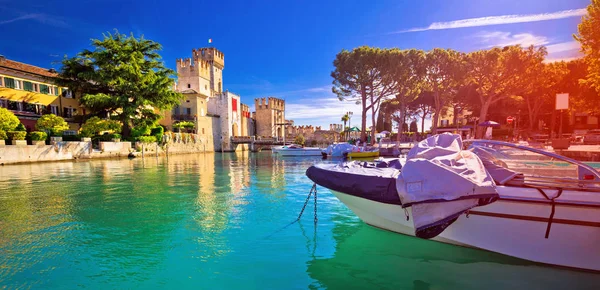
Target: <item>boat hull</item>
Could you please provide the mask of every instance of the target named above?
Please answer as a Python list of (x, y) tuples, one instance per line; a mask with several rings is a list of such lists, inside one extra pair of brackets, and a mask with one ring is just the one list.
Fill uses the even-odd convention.
[(281, 156), (321, 156), (322, 149), (318, 148), (303, 148), (301, 149), (279, 149), (275, 152)]
[[(600, 271), (600, 208), (591, 206), (557, 205), (548, 238), (545, 237), (552, 208), (549, 203), (516, 201), (509, 198), (500, 200), (486, 206), (478, 207), (467, 216), (463, 215), (433, 240), (446, 243), (482, 249), (536, 262), (595, 271)], [(411, 236), (415, 234), (410, 208), (403, 209), (400, 205), (383, 203), (335, 191), (332, 191), (337, 198), (345, 204), (364, 222), (376, 227)], [(509, 186), (498, 190), (510, 190)]]

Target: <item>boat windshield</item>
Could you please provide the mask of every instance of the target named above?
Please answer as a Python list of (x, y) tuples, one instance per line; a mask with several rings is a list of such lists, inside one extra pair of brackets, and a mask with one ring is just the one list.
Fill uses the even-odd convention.
[(595, 189), (600, 189), (600, 176), (597, 170), (590, 166), (575, 160), (550, 152), (528, 147), (500, 141), (482, 140), (473, 140), (470, 147), (483, 160), (486, 167), (490, 165), (503, 168), (522, 174), (524, 184), (543, 185), (557, 187), (564, 184), (575, 185), (583, 189), (587, 187)]

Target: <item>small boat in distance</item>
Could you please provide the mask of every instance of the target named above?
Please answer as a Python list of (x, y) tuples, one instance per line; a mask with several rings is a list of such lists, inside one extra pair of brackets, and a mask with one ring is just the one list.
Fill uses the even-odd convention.
[(317, 147), (304, 147), (300, 145), (294, 144), (290, 145), (287, 145), (279, 147), (281, 148), (275, 149), (276, 153), (280, 155), (281, 156), (321, 156), (322, 149)]
[(469, 150), (464, 150), (460, 136), (446, 133), (425, 139), (411, 150), (405, 163), (401, 164), (400, 160), (367, 162), (363, 161), (346, 162), (339, 164), (320, 164), (309, 167), (306, 174), (316, 184), (327, 188), (365, 223), (398, 233), (451, 244), (477, 248), (540, 263), (596, 271), (600, 271), (600, 173), (586, 164), (551, 152), (505, 142), (488, 140), (471, 140)]
[(367, 151), (363, 151), (351, 152), (347, 153), (348, 158), (354, 159), (361, 158), (375, 158), (379, 157), (379, 149), (377, 148), (373, 148)]

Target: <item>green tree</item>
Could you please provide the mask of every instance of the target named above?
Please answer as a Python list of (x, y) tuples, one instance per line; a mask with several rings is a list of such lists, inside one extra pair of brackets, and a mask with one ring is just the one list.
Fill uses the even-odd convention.
[(115, 120), (106, 119), (102, 119), (96, 116), (87, 120), (82, 126), (80, 132), (81, 136), (86, 137), (90, 137), (102, 134), (102, 132), (120, 133), (122, 129), (122, 125), (119, 121)]
[(433, 99), (433, 94), (429, 91), (424, 91), (419, 94), (419, 97), (412, 102), (410, 106), (414, 107), (417, 115), (421, 121), (421, 132), (425, 132), (424, 127), (424, 123), (428, 116), (432, 116), (434, 100)]
[(19, 119), (10, 111), (8, 109), (2, 108), (0, 106), (0, 130), (5, 131), (3, 132), (13, 131), (20, 123)]
[(562, 91), (570, 93), (570, 98), (569, 103), (570, 107), (580, 112), (584, 112), (593, 115), (600, 115), (600, 99), (597, 92), (586, 83), (581, 81), (587, 77), (588, 65), (584, 59), (577, 59), (571, 61), (566, 64), (568, 71), (562, 84)]
[(47, 114), (42, 116), (37, 120), (36, 125), (36, 130), (41, 131), (47, 132), (51, 136), (55, 136), (59, 135), (64, 131), (70, 129), (67, 123), (62, 117), (52, 114)]
[(539, 67), (534, 80), (535, 85), (529, 90), (522, 95), (528, 112), (528, 119), (529, 131), (532, 132), (537, 129), (535, 126), (538, 122), (538, 116), (543, 106), (547, 104), (554, 104), (555, 97), (557, 93), (561, 93), (564, 86), (562, 85), (564, 80), (568, 73), (566, 63), (562, 62), (551, 63), (543, 64)]
[(294, 143), (302, 146), (305, 144), (305, 139), (303, 135), (301, 134), (300, 134), (295, 137)]
[[(391, 68), (389, 72), (394, 80), (394, 87), (395, 101), (398, 105), (399, 113), (399, 123), (403, 123), (406, 118), (406, 114), (409, 104), (415, 100), (419, 95), (423, 87), (423, 83), (426, 72), (426, 55), (423, 51), (414, 49), (408, 50), (396, 50), (391, 50), (390, 57)], [(399, 126), (399, 131), (397, 135), (397, 140), (400, 141), (401, 131), (403, 127)]]
[(150, 40), (123, 35), (116, 32), (106, 34), (102, 40), (96, 39), (92, 41), (93, 50), (84, 50), (74, 57), (64, 59), (60, 73), (61, 85), (67, 86), (77, 92), (83, 92), (87, 93), (80, 100), (83, 105), (94, 114), (107, 112), (122, 122), (123, 126), (123, 135), (129, 136), (132, 126), (153, 124), (161, 117), (155, 110), (166, 110), (179, 103), (184, 98), (181, 94), (172, 90), (175, 81), (170, 77), (175, 75), (174, 71), (165, 67), (158, 52), (161, 48), (160, 44)]
[(427, 52), (425, 63), (426, 71), (424, 85), (428, 91), (432, 92), (433, 102), (433, 111), (432, 130), (435, 135), (437, 130), (438, 121), (443, 109), (450, 101), (454, 93), (461, 84), (459, 76), (463, 67), (464, 54), (450, 49), (444, 49), (436, 48)]
[[(379, 48), (372, 48), (367, 46), (363, 46), (354, 49), (351, 51), (343, 50), (336, 55), (336, 59), (333, 62), (335, 69), (331, 74), (333, 81), (332, 91), (336, 94), (341, 101), (352, 101), (362, 105), (361, 116), (361, 141), (366, 142), (366, 119), (368, 111), (371, 110), (372, 116), (372, 124), (375, 125), (375, 118), (381, 101), (392, 93), (393, 82), (389, 73), (389, 56), (386, 51)], [(374, 129), (372, 135), (374, 141)]]
[[(476, 51), (469, 54), (467, 59), (469, 70), (468, 79), (469, 83), (474, 85), (480, 102), (480, 109), (479, 122), (486, 121), (490, 106), (508, 98), (521, 95), (531, 90), (531, 87), (536, 85), (534, 81), (536, 73), (540, 73), (538, 69), (547, 53), (545, 47), (536, 48), (532, 46), (524, 49), (517, 45), (500, 48), (494, 48), (487, 50)], [(481, 137), (483, 133), (482, 128), (478, 126), (477, 136)]]
[(596, 92), (600, 94), (600, 0), (591, 0), (590, 4), (587, 8), (587, 15), (583, 16), (582, 21), (578, 26), (578, 35), (575, 35), (575, 39), (580, 42), (582, 50), (585, 56), (585, 61), (588, 66), (588, 72), (586, 77), (583, 82), (588, 86), (596, 90)]

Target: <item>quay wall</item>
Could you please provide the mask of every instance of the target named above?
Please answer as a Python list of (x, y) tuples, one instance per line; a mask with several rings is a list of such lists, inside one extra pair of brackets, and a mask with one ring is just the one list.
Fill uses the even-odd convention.
[(91, 141), (83, 142), (62, 141), (56, 142), (52, 145), (0, 145), (0, 165), (23, 163), (45, 162), (81, 159), (114, 158), (124, 158), (132, 154), (137, 157), (143, 154), (147, 156), (171, 154), (189, 154), (196, 153), (215, 152), (213, 140), (207, 140), (205, 136), (193, 134), (173, 134), (169, 136), (165, 135), (164, 144), (160, 145), (156, 143), (143, 144), (137, 141), (132, 148), (132, 142), (99, 142), (99, 149), (93, 149)]

